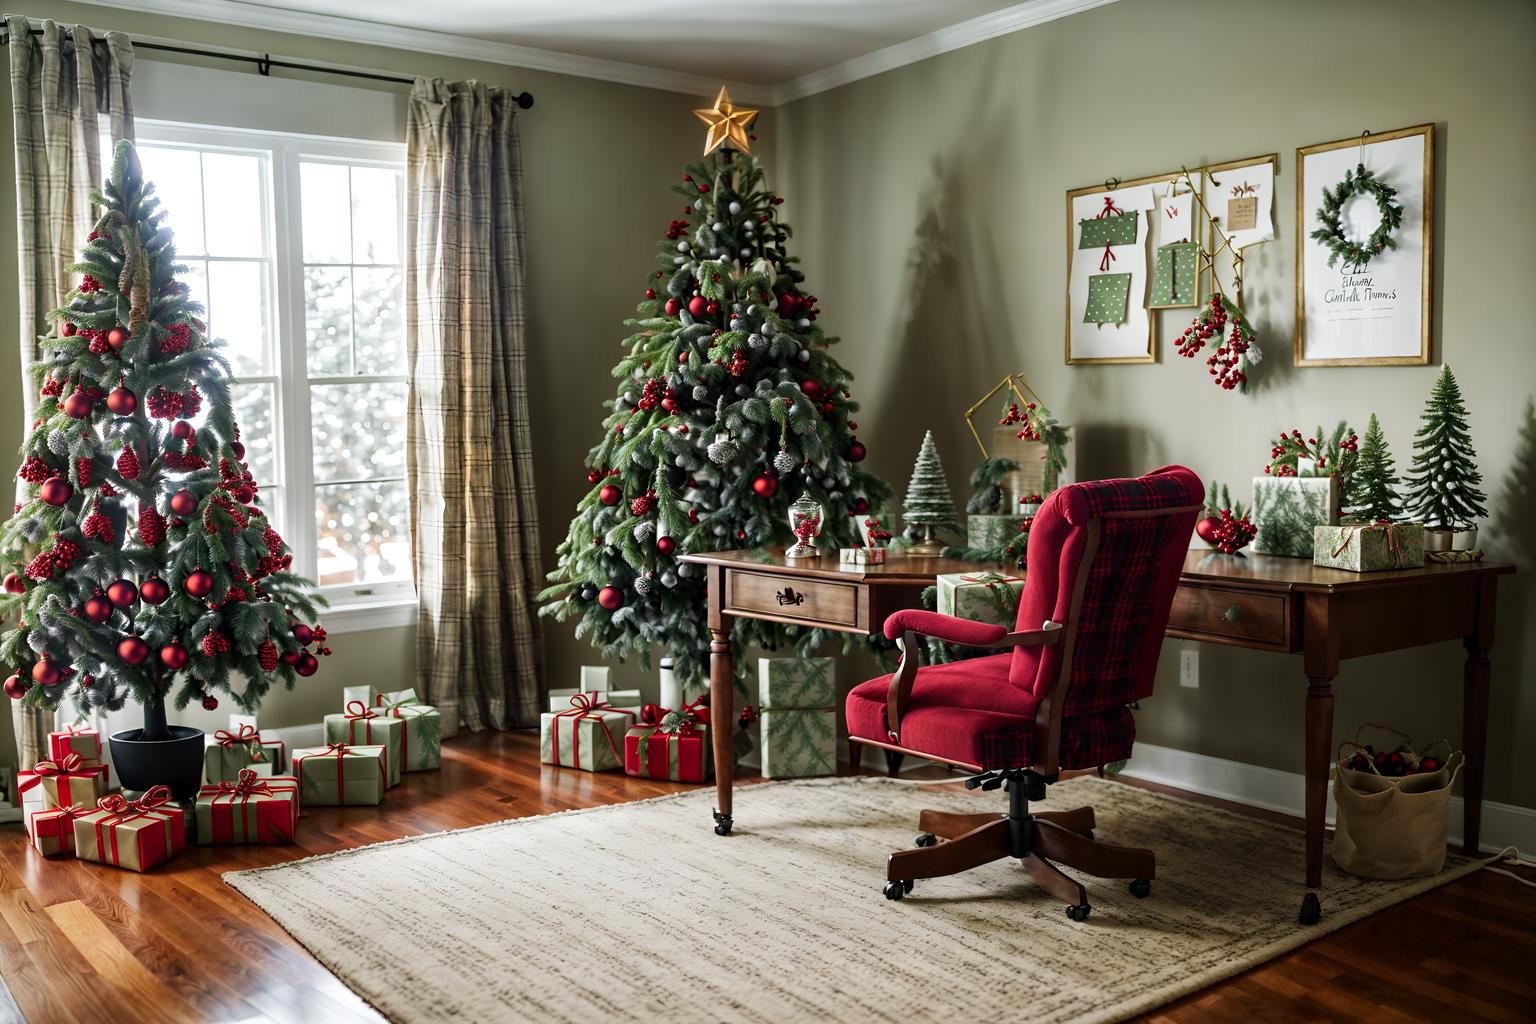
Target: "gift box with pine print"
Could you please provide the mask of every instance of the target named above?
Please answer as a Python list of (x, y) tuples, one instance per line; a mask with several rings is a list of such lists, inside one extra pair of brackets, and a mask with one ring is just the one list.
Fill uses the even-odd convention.
[(78, 753), (71, 753), (62, 758), (38, 762), (31, 770), (18, 772), (17, 790), (24, 802), (33, 799), (29, 794), (40, 793), (44, 807), (52, 808), (71, 805), (94, 806), (107, 789), (107, 765), (87, 762)]
[(837, 734), (834, 662), (832, 658), (762, 658), (759, 662), (759, 710), (761, 773), (768, 778), (804, 777), (835, 774)]
[(611, 707), (591, 694), (579, 693), (568, 699), (573, 703), (564, 710), (543, 713), (541, 717), (540, 762), (592, 771), (603, 771), (623, 768), (623, 746), (626, 730), (636, 722), (636, 712)]
[(967, 547), (989, 550), (1004, 546), (1016, 538), (1020, 532), (1022, 526), (1028, 517), (1024, 515), (972, 514), (966, 517), (967, 539)]
[(108, 864), (144, 873), (185, 848), (187, 826), (182, 808), (171, 799), (169, 788), (157, 786), (132, 802), (117, 794), (99, 799), (96, 810), (74, 819), (76, 857)]
[(29, 840), (35, 849), (45, 856), (73, 856), (75, 850), (74, 823), (75, 819), (89, 812), (89, 808), (73, 805), (68, 807), (45, 808), (38, 807), (28, 811), (26, 815), (26, 827)]
[(1425, 563), (1424, 545), (1425, 528), (1422, 524), (1380, 522), (1371, 524), (1318, 525), (1314, 527), (1314, 565), (1363, 572), (1420, 567)]
[(1015, 622), (1019, 597), (1025, 584), (1023, 578), (992, 572), (942, 574), (937, 577), (937, 611), (941, 614), (1012, 628)]
[(77, 754), (87, 763), (100, 763), (102, 759), (102, 744), (99, 729), (77, 723), (65, 728), (48, 733), (49, 757), (54, 761), (60, 760), (72, 753)]
[(344, 743), (331, 743), (324, 747), (295, 749), (290, 760), (292, 775), (298, 779), (301, 801), (312, 806), (374, 806), (382, 802), (388, 783), (387, 751), (383, 745), (351, 746)]
[(401, 755), (401, 771), (408, 772), (439, 769), (441, 764), (441, 715), (437, 708), (419, 702), (413, 687), (408, 689), (375, 695), (370, 705), (382, 716), (398, 719), (402, 724)]
[(204, 764), (204, 781), (211, 784), (236, 780), (240, 772), (247, 769), (255, 771), (258, 775), (269, 776), (276, 774), (278, 763), (282, 755), (282, 741), (265, 741), (250, 724), (246, 724), (235, 730), (220, 729), (205, 739)]
[(343, 743), (354, 746), (383, 745), (386, 749), (387, 786), (392, 787), (400, 783), (403, 767), (404, 720), (386, 715), (356, 700), (350, 700), (343, 713), (324, 715), (325, 740), (328, 744)]
[(650, 706), (642, 713), (645, 720), (629, 727), (624, 734), (624, 771), (630, 776), (698, 783), (708, 781), (712, 774), (713, 764), (709, 726), (705, 721), (707, 710), (691, 706), (676, 712)]
[(202, 786), (195, 807), (197, 841), (200, 845), (221, 844), (281, 844), (293, 842), (300, 807), (299, 780), (292, 776), (263, 777), (246, 768), (235, 781)]

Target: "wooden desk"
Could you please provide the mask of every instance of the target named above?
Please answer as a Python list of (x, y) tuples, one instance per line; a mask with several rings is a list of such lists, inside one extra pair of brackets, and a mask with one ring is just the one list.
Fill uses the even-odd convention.
[[(1332, 760), (1333, 681), (1341, 660), (1460, 638), (1467, 651), (1463, 682), (1464, 850), (1474, 854), (1478, 848), (1485, 754), (1488, 686), (1498, 576), (1515, 571), (1506, 563), (1429, 564), (1421, 568), (1365, 573), (1315, 567), (1303, 559), (1253, 555), (1240, 558), (1194, 549), (1186, 557), (1166, 636), (1281, 653), (1302, 653), (1307, 684), (1304, 719), (1306, 884), (1320, 886), (1329, 770)], [(941, 573), (975, 571), (979, 566), (950, 559), (894, 556), (886, 565), (842, 567), (831, 557), (786, 564), (781, 552), (729, 551), (683, 557), (706, 568), (711, 636), (711, 700), (718, 799), (715, 831), (726, 835), (732, 826), (732, 735), (735, 725), (733, 666), (727, 618), (750, 617), (875, 636), (890, 612), (919, 605), (919, 593)], [(1312, 914), (1317, 912), (1316, 896), (1307, 894)]]

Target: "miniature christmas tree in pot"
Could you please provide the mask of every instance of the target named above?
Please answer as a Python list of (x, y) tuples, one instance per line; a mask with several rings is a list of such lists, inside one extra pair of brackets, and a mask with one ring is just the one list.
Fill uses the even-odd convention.
[(937, 530), (960, 532), (955, 507), (931, 431), (927, 431), (916, 459), (903, 504), (903, 517), (909, 527), (917, 532), (916, 542), (909, 549), (912, 554), (939, 555), (944, 546), (936, 536)]
[(0, 661), (15, 670), (4, 685), (8, 696), (52, 709), (69, 700), (83, 713), (94, 706), (117, 710), (130, 698), (144, 707), (144, 727), (111, 736), (113, 758), (125, 787), (139, 790), (166, 783), (179, 799), (196, 794), (203, 761), (201, 730), (167, 724), (166, 698), (180, 708), (195, 699), (212, 711), (222, 690), (247, 712), (255, 709), (271, 685), (314, 674), (326, 632), (313, 622), (320, 599), (309, 582), (290, 573), (291, 553), (262, 510), (233, 415), (229, 368), (188, 297), (169, 231), (130, 143), (116, 148), (111, 178), (96, 200), (104, 210), (71, 272), (81, 275), (64, 308), (52, 312), (56, 332), (39, 340), (45, 356), (31, 368), (43, 396), (22, 453), (23, 500), (0, 532), (0, 559), (17, 570), (6, 575), (0, 613), (20, 620), (0, 641)]
[(1427, 528), (1425, 546), (1427, 551), (1475, 550), (1478, 530), (1473, 520), (1487, 515), (1485, 494), (1480, 487), (1482, 481), (1467, 424), (1467, 412), (1456, 380), (1449, 365), (1443, 367), (1424, 410), (1421, 427), (1416, 434), (1407, 505), (1412, 513), (1424, 521)]

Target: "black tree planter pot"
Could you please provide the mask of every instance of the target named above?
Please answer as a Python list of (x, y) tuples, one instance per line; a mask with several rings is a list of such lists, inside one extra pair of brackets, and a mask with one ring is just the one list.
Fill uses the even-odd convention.
[(167, 785), (176, 800), (195, 799), (199, 790), (204, 763), (204, 732), (195, 727), (166, 726), (171, 738), (162, 740), (144, 740), (142, 729), (131, 729), (111, 735), (110, 742), (114, 765), (122, 785), (126, 789), (145, 791), (156, 785)]

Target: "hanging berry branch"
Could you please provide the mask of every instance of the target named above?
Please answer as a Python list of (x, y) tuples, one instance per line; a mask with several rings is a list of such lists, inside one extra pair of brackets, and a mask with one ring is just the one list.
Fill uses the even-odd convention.
[[(1325, 436), (1320, 426), (1314, 436), (1304, 437), (1299, 430), (1294, 429), (1289, 433), (1282, 432), (1272, 444), (1269, 464), (1265, 466), (1265, 473), (1280, 477), (1304, 475), (1337, 477), (1344, 486), (1355, 467), (1358, 457), (1358, 438), (1345, 421), (1340, 420), (1331, 436)], [(1311, 468), (1301, 465), (1305, 461), (1311, 461)]]
[(1215, 339), (1218, 345), (1207, 358), (1207, 365), (1216, 385), (1225, 389), (1247, 393), (1248, 369), (1262, 360), (1262, 351), (1257, 344), (1255, 333), (1238, 306), (1219, 291), (1210, 297), (1208, 306), (1180, 336), (1177, 347), (1178, 355), (1192, 359), (1206, 347), (1208, 341)]

